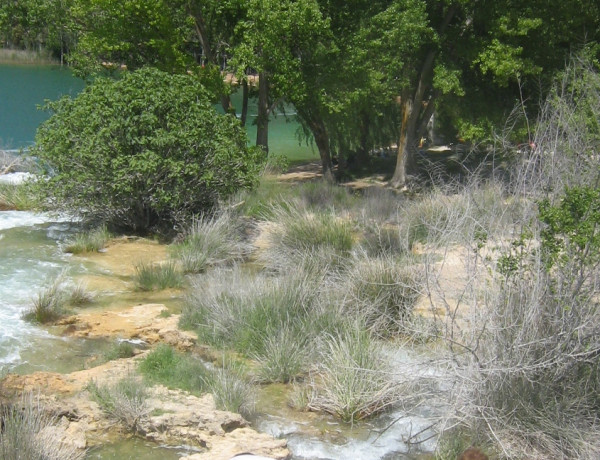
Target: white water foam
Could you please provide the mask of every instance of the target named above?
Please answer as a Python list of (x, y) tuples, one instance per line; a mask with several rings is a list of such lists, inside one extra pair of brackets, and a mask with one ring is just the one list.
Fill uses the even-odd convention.
[(58, 249), (58, 240), (63, 238), (69, 227), (63, 223), (47, 225), (52, 222), (65, 221), (61, 218), (54, 218), (47, 214), (16, 211), (2, 211), (0, 215), (0, 366), (17, 363), (20, 359), (23, 348), (34, 339), (50, 336), (47, 332), (23, 320), (22, 315), (29, 307), (33, 299), (41, 289), (47, 285), (50, 278), (60, 273), (65, 266), (67, 257)]
[(30, 179), (36, 176), (34, 174), (26, 172), (14, 172), (16, 173), (2, 174), (0, 176), (0, 183), (15, 185), (21, 184)]

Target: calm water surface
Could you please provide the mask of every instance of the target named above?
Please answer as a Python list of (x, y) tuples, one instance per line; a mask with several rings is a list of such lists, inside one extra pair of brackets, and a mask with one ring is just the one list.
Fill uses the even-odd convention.
[[(50, 115), (46, 112), (38, 109), (47, 100), (55, 100), (64, 95), (74, 96), (84, 88), (85, 84), (83, 80), (74, 77), (68, 68), (59, 66), (13, 65), (0, 65), (0, 149), (20, 149), (33, 144), (37, 127)], [(289, 106), (285, 111), (287, 118), (282, 110), (278, 111), (272, 119), (269, 128), (271, 153), (284, 155), (293, 159), (317, 157), (316, 150), (305, 142), (300, 143), (297, 138), (298, 124), (294, 119), (294, 110)], [(256, 136), (256, 127), (253, 123), (256, 119), (256, 100), (251, 99), (249, 105), (247, 129), (250, 143), (254, 143)], [(232, 101), (237, 109), (241, 111), (241, 95), (234, 94)]]

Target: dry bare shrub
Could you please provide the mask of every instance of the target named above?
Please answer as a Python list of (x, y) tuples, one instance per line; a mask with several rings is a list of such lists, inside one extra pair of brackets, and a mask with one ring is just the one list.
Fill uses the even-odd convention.
[(59, 419), (48, 412), (35, 397), (30, 394), (23, 396), (21, 402), (4, 407), (0, 415), (2, 422), (2, 430), (0, 430), (0, 457), (4, 460), (79, 460), (84, 458), (86, 453), (84, 449), (77, 449), (64, 440), (64, 431), (56, 429), (60, 423)]
[(461, 294), (452, 300), (437, 283), (433, 264), (429, 265), (428, 293), (446, 302), (448, 313), (462, 310), (462, 314), (447, 314), (443, 329), (449, 358), (440, 362), (446, 371), (439, 385), (446, 389), (445, 404), (449, 407), (448, 418), (442, 422), (441, 430), (462, 427), (493, 443), (502, 458), (550, 458), (595, 459), (600, 457), (600, 431), (597, 426), (600, 413), (600, 290), (598, 172), (600, 131), (598, 123), (600, 77), (597, 70), (577, 63), (568, 68), (543, 110), (536, 134), (536, 148), (517, 167), (511, 186), (512, 201), (519, 205), (508, 214), (514, 217), (514, 224), (505, 226), (504, 245), (500, 244), (497, 255), (485, 260), (474, 241), (462, 252), (467, 272)]

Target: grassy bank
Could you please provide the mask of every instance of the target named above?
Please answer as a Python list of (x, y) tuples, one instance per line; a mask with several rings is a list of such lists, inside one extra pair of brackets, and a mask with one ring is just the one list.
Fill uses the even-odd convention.
[(53, 65), (60, 63), (47, 52), (43, 52), (27, 50), (13, 49), (0, 48), (0, 64), (24, 64), (47, 65)]

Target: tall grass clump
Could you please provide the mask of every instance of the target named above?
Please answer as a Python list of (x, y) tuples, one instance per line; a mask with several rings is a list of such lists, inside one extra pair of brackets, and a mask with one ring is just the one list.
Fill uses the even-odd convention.
[(184, 273), (200, 273), (212, 266), (227, 264), (242, 260), (248, 251), (248, 245), (242, 241), (242, 229), (233, 214), (227, 211), (215, 216), (201, 216), (195, 220), (183, 236), (182, 241), (173, 245), (172, 250), (172, 257), (181, 264)]
[(18, 460), (22, 459), (33, 460), (79, 460), (84, 458), (86, 454), (85, 450), (76, 448), (64, 441), (61, 431), (54, 429), (61, 423), (58, 418), (50, 414), (31, 396), (24, 396), (21, 404), (15, 404), (4, 406), (0, 413), (0, 418), (2, 422), (2, 428), (0, 432), (0, 458), (4, 460)]
[(337, 216), (333, 211), (320, 212), (314, 213), (297, 208), (290, 202), (287, 207), (280, 207), (274, 210), (274, 225), (269, 234), (270, 245), (261, 256), (261, 260), (267, 268), (282, 272), (292, 270), (299, 264), (305, 263), (306, 257), (311, 257), (319, 260), (321, 265), (339, 269), (342, 266), (354, 247), (356, 238), (354, 224), (348, 219)]
[(264, 355), (268, 338), (277, 335), (279, 331), (286, 327), (298, 334), (306, 324), (316, 300), (320, 280), (302, 273), (276, 278), (260, 276), (256, 277), (246, 275), (235, 270), (229, 273), (220, 272), (193, 287), (182, 314), (181, 323), (190, 325), (198, 332), (200, 339), (210, 344), (235, 350), (247, 356), (256, 355)]
[(77, 234), (71, 239), (67, 243), (64, 250), (69, 253), (78, 254), (90, 252), (97, 252), (105, 248), (107, 243), (112, 237), (106, 226), (101, 226), (86, 232), (82, 232)]
[(65, 293), (62, 287), (63, 279), (60, 275), (48, 286), (39, 291), (33, 300), (31, 308), (24, 313), (23, 318), (26, 320), (43, 324), (49, 323), (57, 320), (66, 314), (66, 298)]
[(108, 350), (103, 353), (102, 357), (104, 361), (110, 361), (118, 359), (127, 358), (132, 358), (135, 354), (135, 348), (130, 342), (124, 341), (120, 341), (120, 342), (113, 344)]
[(322, 271), (306, 272), (300, 266), (293, 272), (278, 277), (260, 276), (251, 277), (236, 270), (230, 273), (216, 273), (193, 287), (180, 319), (180, 326), (196, 330), (201, 341), (220, 348), (235, 351), (257, 362), (256, 377), (262, 381), (292, 381), (306, 370), (314, 356), (312, 343), (325, 333), (337, 331), (347, 319), (341, 309), (329, 303), (325, 291), (325, 279)]
[(257, 379), (262, 382), (278, 382), (287, 383), (293, 381), (307, 370), (307, 366), (309, 362), (310, 351), (305, 337), (300, 334), (287, 325), (275, 334), (266, 338), (264, 353), (254, 356), (259, 365), (257, 375)]
[(215, 401), (215, 405), (219, 409), (241, 414), (246, 417), (250, 416), (254, 413), (255, 407), (256, 397), (253, 385), (249, 382), (240, 368), (232, 365), (212, 369), (206, 381), (208, 391), (212, 394)]
[(27, 186), (28, 185), (22, 184), (0, 183), (0, 210), (24, 210), (35, 209), (39, 207), (39, 201)]
[(85, 305), (93, 301), (93, 295), (86, 288), (84, 284), (80, 283), (73, 286), (68, 283), (63, 272), (50, 282), (48, 286), (40, 290), (32, 301), (32, 306), (22, 315), (25, 320), (43, 324), (54, 322), (68, 313), (68, 306), (76, 307)]
[(162, 290), (170, 288), (180, 288), (183, 284), (184, 278), (178, 266), (172, 261), (156, 264), (141, 261), (135, 265), (135, 271), (134, 280), (137, 289), (143, 291)]
[(402, 330), (403, 322), (411, 316), (413, 307), (423, 290), (424, 276), (422, 267), (408, 257), (401, 259), (388, 255), (375, 258), (358, 255), (353, 265), (343, 276), (341, 285), (346, 297), (345, 304), (349, 315), (355, 318), (361, 318), (363, 323), (370, 332), (378, 336), (389, 336)]
[(150, 415), (150, 411), (147, 403), (148, 395), (147, 388), (141, 380), (132, 375), (129, 375), (113, 384), (103, 385), (98, 385), (95, 381), (91, 381), (86, 388), (89, 392), (92, 398), (108, 416), (122, 425), (126, 430), (134, 433), (138, 431), (141, 422)]
[(383, 357), (381, 348), (363, 331), (351, 329), (342, 334), (328, 337), (322, 345), (319, 368), (312, 377), (310, 397), (308, 407), (314, 410), (320, 410), (333, 414), (345, 422), (351, 423), (371, 416), (388, 408), (397, 400), (398, 386), (393, 378), (392, 371)]

